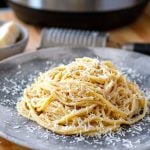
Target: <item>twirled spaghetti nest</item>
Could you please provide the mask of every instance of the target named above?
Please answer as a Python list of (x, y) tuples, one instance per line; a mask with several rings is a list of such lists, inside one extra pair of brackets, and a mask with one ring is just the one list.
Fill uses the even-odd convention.
[(118, 71), (114, 65), (109, 61), (99, 62), (97, 59), (85, 58), (78, 58), (73, 62), (67, 65), (59, 66), (39, 75), (39, 76), (32, 85), (27, 87), (24, 91), (23, 97), (21, 101), (17, 103), (17, 109), (20, 114), (25, 117), (37, 122), (40, 125), (57, 133), (62, 134), (68, 135), (77, 134), (85, 134), (89, 135), (102, 134), (106, 133), (106, 132), (118, 129), (122, 124), (126, 124), (130, 125), (138, 121), (144, 117), (147, 111), (147, 101), (144, 96), (140, 91), (138, 86), (134, 83), (129, 81), (122, 73)]

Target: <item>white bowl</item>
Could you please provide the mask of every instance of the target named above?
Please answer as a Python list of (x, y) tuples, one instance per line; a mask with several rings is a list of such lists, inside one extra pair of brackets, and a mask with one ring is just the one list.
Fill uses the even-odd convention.
[[(21, 26), (17, 24), (18, 28), (19, 26), (20, 32), (20, 36), (17, 41), (18, 42), (16, 42), (13, 44), (7, 46), (3, 48), (0, 48), (0, 60), (1, 60), (3, 59), (19, 53), (23, 52), (23, 51), (25, 48), (27, 44), (29, 37), (28, 31), (24, 28)], [(4, 24), (5, 23), (7, 22), (5, 21), (0, 21), (0, 26)]]

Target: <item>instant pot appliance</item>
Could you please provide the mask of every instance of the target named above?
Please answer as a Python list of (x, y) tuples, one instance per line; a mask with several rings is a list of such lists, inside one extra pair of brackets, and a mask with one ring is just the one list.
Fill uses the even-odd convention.
[(7, 0), (9, 5), (11, 6), (15, 13), (18, 18), (25, 22), (36, 25), (45, 26), (49, 26), (49, 27), (53, 26), (57, 27), (74, 28), (86, 29), (107, 30), (126, 25), (134, 21), (141, 13), (147, 4), (149, 0)]

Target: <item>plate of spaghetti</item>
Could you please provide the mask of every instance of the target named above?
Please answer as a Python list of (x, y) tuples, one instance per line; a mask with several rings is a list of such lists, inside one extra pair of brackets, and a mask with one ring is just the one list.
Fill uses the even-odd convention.
[(32, 149), (53, 149), (57, 150), (61, 149), (66, 150), (100, 150), (113, 149), (117, 150), (121, 149), (146, 149), (150, 148), (150, 120), (149, 109), (150, 87), (150, 58), (144, 55), (110, 48), (76, 48), (58, 47), (45, 49), (37, 52), (22, 54), (9, 58), (0, 62), (0, 115), (0, 136), (16, 143)]

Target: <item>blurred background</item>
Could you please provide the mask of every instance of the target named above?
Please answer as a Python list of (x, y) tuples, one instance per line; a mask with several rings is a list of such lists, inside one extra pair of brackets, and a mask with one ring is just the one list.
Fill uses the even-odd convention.
[[(105, 34), (97, 33), (102, 40), (107, 38), (109, 33), (109, 40), (105, 46), (112, 47), (121, 48), (126, 43), (135, 43), (139, 42), (144, 43), (150, 43), (150, 5), (149, 0), (6, 0), (0, 0), (0, 19), (3, 20), (15, 21), (15, 22), (20, 24), (24, 27), (29, 30), (30, 37), (28, 47), (26, 48), (33, 49), (40, 43), (40, 39), (49, 36), (46, 32), (51, 33), (51, 30), (44, 32), (46, 34), (42, 38), (41, 36), (41, 31), (47, 27), (57, 27), (62, 29), (66, 28), (68, 30), (69, 28), (73, 29), (102, 31)], [(9, 5), (12, 9), (7, 9)], [(57, 33), (63, 32), (61, 30)], [(58, 33), (56, 36), (60, 36)], [(43, 40), (47, 42), (47, 39)], [(6, 1), (8, 2), (8, 6), (6, 2)], [(7, 11), (2, 11), (6, 9)], [(68, 32), (67, 30), (65, 36)]]
[(7, 1), (9, 5), (12, 9), (15, 14), (20, 20), (29, 24), (45, 27), (45, 26), (50, 27), (72, 28), (77, 29), (82, 29), (107, 31), (116, 28), (127, 25), (133, 22), (142, 13), (146, 5), (148, 4), (149, 0), (81, 0), (27, 0), (0, 0), (0, 7), (3, 8), (7, 7), (6, 2), (4, 1)]
[(0, 8), (4, 8), (8, 6), (7, 5), (5, 1), (6, 0), (0, 0)]

